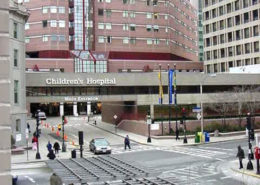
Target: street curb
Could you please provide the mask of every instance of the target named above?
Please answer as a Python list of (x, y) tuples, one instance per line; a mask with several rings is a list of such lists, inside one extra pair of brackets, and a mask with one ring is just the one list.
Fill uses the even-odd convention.
[(260, 179), (260, 175), (248, 172), (244, 170), (242, 171), (232, 168), (231, 169), (232, 171), (243, 174), (254, 177)]
[[(231, 138), (226, 140), (220, 141), (207, 142), (201, 143), (197, 143), (187, 144), (175, 145), (178, 146), (196, 146), (205, 144), (218, 143), (230, 141), (239, 140), (241, 140), (245, 138), (241, 138), (233, 139), (235, 138)], [(88, 123), (87, 124), (89, 125), (100, 129), (107, 132), (120, 137), (124, 138), (124, 136), (121, 136), (121, 135), (111, 131), (105, 129), (96, 125), (95, 125)], [(133, 140), (135, 139), (130, 139), (130, 140), (135, 142), (139, 144), (150, 146), (156, 146), (158, 145), (154, 145), (149, 143), (144, 143), (139, 141)]]

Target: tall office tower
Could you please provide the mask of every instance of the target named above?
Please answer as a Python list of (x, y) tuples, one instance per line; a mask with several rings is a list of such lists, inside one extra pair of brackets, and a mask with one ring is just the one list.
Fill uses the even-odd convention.
[(24, 4), (30, 13), (30, 16), (25, 26), (26, 33), (26, 60), (28, 71), (32, 70), (37, 71), (50, 71), (48, 70), (57, 71), (63, 71), (65, 70), (73, 72), (73, 64), (70, 56), (69, 45), (68, 39), (69, 41), (68, 10), (69, 2), (65, 0), (25, 0), (21, 0)]
[(0, 4), (0, 22), (1, 26), (0, 31), (0, 85), (1, 92), (0, 101), (0, 133), (1, 137), (0, 146), (0, 184), (11, 185), (11, 176), (10, 172), (11, 160), (11, 133), (17, 142), (16, 145), (25, 144), (25, 129), (26, 125), (25, 92), (25, 85), (24, 64), (25, 60), (24, 53), (25, 50), (24, 45), (24, 25), (28, 15), (24, 8), (15, 1), (11, 0), (2, 0)]
[(203, 7), (204, 47), (204, 69), (206, 73), (210, 73), (229, 72), (231, 67), (236, 67), (243, 66), (260, 64), (259, 41), (260, 41), (259, 32), (260, 26), (259, 22), (260, 0), (204, 0)]

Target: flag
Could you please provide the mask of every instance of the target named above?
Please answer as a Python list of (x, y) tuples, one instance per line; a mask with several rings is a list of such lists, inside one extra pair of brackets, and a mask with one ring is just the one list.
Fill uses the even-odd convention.
[(172, 93), (173, 89), (172, 88), (173, 78), (173, 74), (174, 70), (170, 69), (168, 72), (168, 76), (169, 82), (168, 87), (169, 85), (169, 104), (172, 104)]

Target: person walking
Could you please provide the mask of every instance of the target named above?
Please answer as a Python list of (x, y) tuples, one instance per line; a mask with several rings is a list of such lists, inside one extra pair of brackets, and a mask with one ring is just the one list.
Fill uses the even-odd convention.
[(34, 133), (34, 135), (32, 139), (32, 145), (33, 143), (32, 149), (36, 151), (37, 149), (37, 145), (38, 139)]
[(56, 175), (56, 173), (53, 173), (50, 178), (50, 185), (62, 185), (62, 181), (59, 176)]
[(49, 140), (48, 143), (46, 146), (49, 152), (52, 148), (52, 145)]
[(245, 157), (244, 151), (239, 144), (238, 148), (238, 152), (236, 157), (240, 158), (239, 159), (239, 165), (240, 165), (239, 169), (242, 169), (243, 168), (243, 164), (242, 161)]
[(56, 154), (58, 154), (60, 149), (60, 146), (58, 142), (55, 142), (53, 146), (55, 153)]
[(176, 129), (176, 141), (180, 139), (179, 136), (179, 129)]
[(48, 155), (47, 156), (50, 160), (54, 160), (56, 157), (56, 155), (54, 153), (52, 149), (50, 149)]
[(130, 140), (128, 135), (126, 135), (124, 142), (125, 147), (125, 151), (127, 147), (130, 149), (131, 149), (130, 144)]

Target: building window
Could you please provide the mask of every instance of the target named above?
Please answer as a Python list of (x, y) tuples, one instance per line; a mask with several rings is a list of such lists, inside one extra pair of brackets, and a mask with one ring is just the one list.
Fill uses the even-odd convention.
[(244, 23), (248, 23), (249, 21), (249, 13), (247, 12), (245, 13), (244, 14)]
[(168, 20), (168, 15), (166, 15), (164, 16), (165, 20)]
[(241, 55), (241, 45), (237, 45), (236, 48), (236, 53), (237, 55)]
[(258, 25), (257, 25), (253, 27), (253, 32), (254, 36), (258, 36), (259, 34), (259, 32)]
[(17, 67), (18, 65), (18, 50), (16, 49), (14, 49), (13, 57), (14, 61), (14, 67)]
[(232, 27), (232, 18), (229, 18), (227, 19), (228, 27)]
[(216, 11), (216, 9), (213, 9), (212, 12), (212, 18), (215, 18), (217, 16)]
[(159, 38), (158, 40), (157, 38), (153, 40), (155, 45), (158, 45), (160, 43)]
[(258, 10), (254, 10), (253, 13), (253, 18), (254, 22), (256, 20), (258, 20)]
[(112, 36), (107, 36), (107, 43), (111, 43), (112, 41)]
[(218, 58), (217, 54), (217, 50), (215, 50), (214, 49), (213, 54), (214, 59), (217, 59)]
[(146, 5), (149, 6), (151, 5), (151, 1), (150, 0), (146, 0)]
[(242, 31), (238, 30), (236, 32), (236, 40), (240, 40), (241, 38), (241, 32)]
[(49, 7), (47, 6), (43, 6), (42, 8), (42, 12), (43, 14), (48, 13), (48, 11)]
[(14, 80), (14, 103), (17, 104), (18, 104), (19, 100), (19, 93), (18, 95), (19, 89), (18, 90), (19, 87), (19, 81), (18, 80)]
[(252, 5), (256, 5), (257, 4), (259, 0), (252, 0)]
[(220, 42), (221, 44), (225, 43), (225, 38), (224, 34), (221, 34), (220, 37)]
[(254, 64), (260, 64), (260, 57), (256, 57), (255, 59), (254, 57)]
[(127, 24), (123, 24), (123, 30), (125, 31), (129, 30), (129, 25)]
[(158, 0), (153, 0), (153, 6), (157, 6), (158, 4)]
[(259, 41), (255, 41), (257, 42), (254, 42), (254, 52), (259, 52)]
[(59, 41), (64, 42), (65, 40), (66, 42), (65, 37), (64, 35), (60, 35), (59, 37)]
[(104, 29), (104, 23), (98, 23), (98, 29)]
[(18, 37), (18, 23), (14, 22), (13, 25), (13, 37), (17, 39)]
[(214, 36), (213, 39), (213, 45), (217, 45), (217, 36)]
[(21, 121), (22, 120), (18, 119), (16, 121), (16, 132), (20, 133), (21, 131)]
[(59, 20), (59, 27), (63, 27), (64, 29), (65, 25), (65, 21), (63, 20)]
[(111, 0), (107, 0), (104, 2), (108, 3), (111, 3)]
[(98, 43), (104, 43), (104, 36), (99, 36), (98, 39)]
[(209, 15), (209, 11), (205, 12), (205, 19), (208, 20), (209, 20), (210, 16)]
[(25, 38), (25, 43), (30, 43), (30, 38)]
[(232, 47), (228, 47), (228, 55), (229, 57), (233, 56), (233, 48)]
[(50, 23), (50, 27), (57, 27), (57, 21), (55, 20), (51, 20)]
[(25, 30), (27, 30), (31, 27), (30, 26), (27, 22), (25, 25)]
[(250, 59), (245, 59), (245, 65), (250, 65)]
[(224, 20), (221, 20), (220, 23), (220, 30), (224, 29)]
[(217, 73), (218, 72), (217, 65), (218, 64), (214, 64), (213, 67), (214, 73)]
[(206, 38), (206, 46), (209, 47), (210, 45), (210, 38)]
[(249, 6), (248, 0), (243, 0), (243, 4), (244, 6), (243, 7), (245, 8)]
[(65, 7), (58, 7), (59, 13), (65, 13)]
[(129, 3), (131, 4), (135, 4), (135, 0), (130, 0)]
[(111, 17), (112, 13), (113, 12), (109, 9), (107, 9), (106, 12), (106, 17)]
[(154, 19), (158, 19), (159, 18), (159, 14), (158, 13), (154, 13), (153, 16)]
[(42, 37), (42, 41), (45, 42), (49, 41), (48, 40), (48, 36), (47, 35), (43, 35)]
[(206, 33), (209, 33), (210, 31), (209, 25), (206, 25)]
[(217, 29), (216, 22), (212, 24), (212, 27), (214, 33)]
[(233, 61), (230, 61), (228, 62), (229, 68), (233, 67)]
[(130, 31), (135, 31), (136, 29), (136, 28), (135, 24), (130, 24)]
[(132, 44), (136, 44), (136, 38), (132, 37), (130, 39), (130, 43)]
[(123, 17), (128, 17), (128, 11), (123, 11)]
[(236, 63), (237, 68), (238, 67), (242, 65), (242, 64), (241, 60), (237, 60)]
[(135, 12), (134, 11), (130, 11), (130, 18), (135, 18)]
[(153, 39), (149, 38), (147, 40), (147, 45), (152, 45), (153, 41)]
[(53, 13), (57, 13), (57, 7), (55, 6), (51, 6), (50, 8), (50, 12)]
[(147, 25), (146, 28), (146, 29), (149, 33), (152, 29), (152, 26), (151, 25)]
[(221, 72), (225, 72), (226, 71), (225, 67), (225, 63), (221, 63)]
[(235, 16), (235, 23), (236, 25), (240, 25), (240, 15), (236, 15), (238, 16)]
[(236, 0), (235, 3), (235, 10), (239, 10), (240, 6), (239, 7), (240, 0)]
[(208, 51), (206, 52), (207, 60), (210, 60), (210, 51)]
[(249, 28), (245, 28), (244, 31), (244, 38), (249, 38), (250, 37)]
[(158, 25), (155, 25), (153, 26), (154, 32), (159, 32), (159, 26)]
[(129, 38), (128, 37), (124, 37), (123, 40), (123, 44), (128, 44), (129, 42)]
[(112, 24), (110, 23), (106, 23), (106, 28), (107, 30), (111, 30), (112, 28)]
[(58, 36), (56, 35), (51, 35), (51, 41), (57, 41), (58, 40)]
[(42, 27), (47, 27), (47, 20), (43, 20), (42, 23)]
[(232, 42), (233, 38), (232, 37), (232, 32), (229, 32), (227, 36), (228, 36), (228, 42)]
[(207, 65), (207, 73), (208, 73), (212, 72), (210, 70), (210, 65)]
[(104, 12), (104, 10), (102, 9), (98, 9), (98, 14), (99, 16), (103, 16)]
[(220, 7), (219, 8), (219, 14), (221, 17), (224, 13), (224, 7), (222, 6)]
[(230, 2), (228, 5), (227, 3), (227, 13), (231, 13), (232, 11), (232, 7)]
[(225, 49), (223, 47), (220, 51), (221, 55), (221, 58), (224, 58), (225, 56)]
[(122, 0), (123, 4), (127, 4), (128, 2), (128, 0)]
[(147, 18), (150, 19), (152, 18), (152, 13), (148, 12), (146, 15)]

